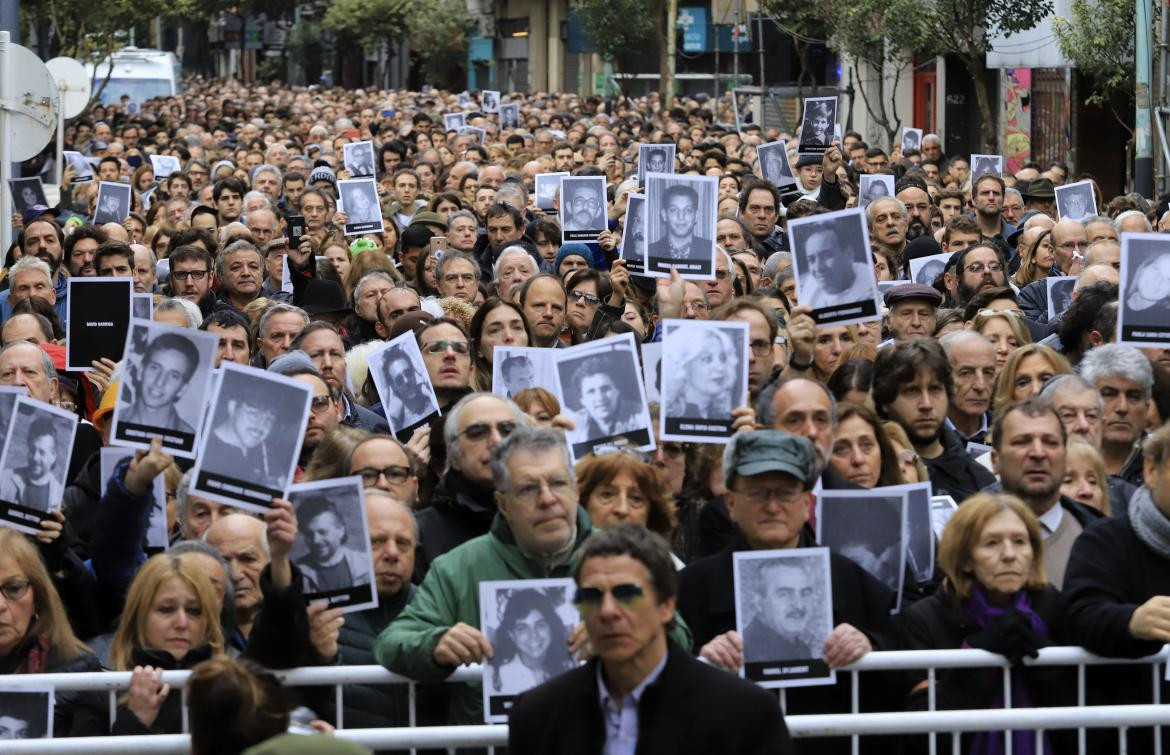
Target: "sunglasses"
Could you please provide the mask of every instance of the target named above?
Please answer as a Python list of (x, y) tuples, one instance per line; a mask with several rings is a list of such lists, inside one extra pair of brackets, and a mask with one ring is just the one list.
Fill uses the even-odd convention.
[(356, 474), (361, 477), (365, 486), (368, 487), (375, 485), (380, 477), (385, 476), (388, 482), (395, 484), (400, 484), (408, 480), (412, 473), (409, 467), (396, 465), (392, 465), (384, 468), (367, 467), (357, 470)]
[(591, 306), (597, 306), (601, 301), (598, 296), (590, 294), (577, 290), (573, 290), (568, 294), (572, 301), (577, 302), (583, 301)]
[[(457, 437), (466, 436), (469, 440), (476, 441), (480, 441), (485, 439), (490, 435), (493, 424), (482, 422), (476, 422), (467, 426)], [(515, 429), (517, 425), (514, 421), (502, 421), (494, 424), (494, 428), (502, 438), (511, 434)]]
[[(573, 598), (573, 602), (580, 612), (585, 613), (597, 610), (602, 605), (606, 591), (601, 588), (591, 587), (578, 587)], [(645, 591), (641, 585), (634, 583), (624, 583), (615, 585), (607, 591), (619, 605), (629, 608), (645, 596)]]

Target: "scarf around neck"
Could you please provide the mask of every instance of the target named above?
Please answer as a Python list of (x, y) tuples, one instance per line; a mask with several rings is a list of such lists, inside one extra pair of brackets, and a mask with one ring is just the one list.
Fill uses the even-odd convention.
[(1135, 534), (1143, 543), (1156, 553), (1165, 557), (1170, 557), (1170, 520), (1157, 507), (1148, 488), (1142, 486), (1137, 489), (1131, 498), (1128, 511), (1129, 518)]

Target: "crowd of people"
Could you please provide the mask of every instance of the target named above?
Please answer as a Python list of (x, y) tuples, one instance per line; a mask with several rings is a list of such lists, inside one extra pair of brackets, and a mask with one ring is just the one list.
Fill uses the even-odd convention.
[[(811, 518), (817, 493), (925, 482), (958, 505), (937, 542), (935, 568), (907, 572), (900, 596), (845, 553), (829, 554), (831, 633), (813, 652), (834, 670), (877, 650), (982, 647), (1013, 661), (1011, 707), (1077, 704), (1075, 671), (1024, 667), (1044, 645), (1074, 644), (1106, 656), (1143, 657), (1170, 640), (1170, 351), (1116, 344), (1122, 234), (1170, 230), (1167, 198), (1094, 191), (1098, 206), (1076, 221), (1057, 215), (1054, 188), (1090, 177), (1057, 162), (973, 175), (966, 155), (945, 155), (937, 134), (888, 152), (848, 130), (822, 154), (797, 154), (798, 135), (735, 121), (730, 98), (682, 98), (665, 108), (655, 95), (614, 101), (551, 93), (503, 95), (519, 106), (519, 123), (504, 129), (467, 94), (324, 90), (191, 79), (180, 96), (93, 109), (66, 127), (65, 145), (91, 158), (97, 181), (66, 167), (58, 206), (34, 205), (12, 218), (17, 239), (4, 257), (0, 383), (79, 416), (66, 483), (34, 535), (0, 527), (0, 674), (116, 670), (134, 672), (112, 718), (103, 693), (58, 692), (51, 726), (54, 736), (178, 733), (185, 715), (179, 692), (159, 683), (163, 669), (194, 669), (187, 696), (194, 753), (277, 752), (295, 705), (310, 707), (311, 728), (409, 726), (409, 699), (403, 686), (347, 684), (338, 712), (332, 689), (283, 688), (267, 669), (378, 663), (419, 682), (419, 724), (483, 723), (479, 683), (442, 684), (459, 665), (490, 662), (498, 651), (481, 627), (480, 583), (491, 580), (572, 578), (581, 623), (564, 637), (535, 608), (508, 619), (505, 676), (540, 683), (512, 708), (509, 749), (524, 752), (846, 752), (848, 738), (789, 741), (775, 694), (738, 679), (751, 639), (739, 634), (732, 565), (736, 554), (818, 547)], [(299, 482), (361, 477), (378, 607), (350, 613), (303, 597), (355, 555), (333, 542), (311, 575), (290, 557), (298, 533), (341, 527), (325, 500), (311, 523), (278, 497), (262, 516), (192, 492), (191, 460), (170, 455), (157, 440), (102, 476), (99, 462), (125, 366), (104, 357), (83, 373), (65, 370), (69, 281), (86, 276), (132, 277), (135, 292), (153, 295), (153, 320), (217, 335), (216, 367), (228, 362), (298, 378), (314, 390), (294, 477)], [(709, 445), (661, 439), (655, 402), (654, 450), (591, 454), (573, 463), (564, 433), (593, 420), (580, 396), (559, 396), (526, 359), (493, 364), (497, 346), (556, 349), (630, 333), (639, 347), (662, 341), (664, 322), (675, 318), (746, 323), (748, 401), (729, 395), (703, 398), (735, 424), (730, 442)], [(714, 178), (719, 189), (711, 279), (633, 275), (623, 243), (646, 243), (624, 226), (629, 195), (639, 193), (638, 145), (673, 144), (675, 163), (650, 170)], [(951, 673), (865, 677), (862, 710), (902, 710), (1005, 706), (1001, 671), (964, 669)], [(864, 206), (869, 256), (864, 264), (822, 243), (814, 273), (799, 286), (788, 221), (855, 208), (862, 175), (892, 175), (895, 191)], [(603, 178), (605, 206), (577, 197), (606, 227), (596, 238), (563, 244), (557, 196), (538, 208), (535, 177), (554, 172)], [(346, 235), (337, 182), (348, 179), (344, 145), (372, 141), (383, 231)], [(876, 321), (818, 327), (799, 289), (829, 296), (871, 272), (884, 293)], [(758, 613), (750, 632), (798, 644), (793, 622), (810, 609), (799, 568), (776, 567), (761, 573), (795, 608)], [(1092, 668), (1090, 704), (1152, 701), (1148, 668)], [(724, 344), (702, 342), (657, 377), (726, 386)], [(850, 674), (832, 684), (786, 689), (787, 714), (850, 711)], [(410, 333), (427, 373), (408, 359), (386, 359), (387, 396), (379, 394), (367, 359), (372, 350)], [(796, 186), (782, 190), (762, 178), (756, 148), (786, 138)], [(94, 223), (99, 182), (129, 183), (133, 207), (123, 222)], [(580, 667), (522, 662), (539, 631), (590, 661)], [(156, 479), (166, 487), (167, 549), (146, 547)], [(442, 415), (414, 430), (403, 413), (428, 381)], [(1065, 733), (1014, 732), (1015, 752), (1063, 752)], [(964, 753), (1003, 752), (1004, 732), (964, 735)], [(1047, 277), (1075, 277), (1068, 307), (1051, 310)], [(156, 181), (149, 156), (175, 156), (181, 168)], [(246, 434), (280, 409), (214, 431)], [(913, 279), (912, 264), (935, 255), (940, 265)], [(466, 127), (447, 130), (444, 115), (461, 113)], [(258, 477), (258, 461), (241, 456), (237, 466)], [(889, 739), (863, 748), (888, 753)]]

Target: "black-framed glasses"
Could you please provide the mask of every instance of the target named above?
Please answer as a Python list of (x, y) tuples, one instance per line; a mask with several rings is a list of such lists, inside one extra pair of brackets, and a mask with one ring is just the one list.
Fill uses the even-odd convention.
[(424, 344), (422, 350), (428, 353), (433, 354), (443, 353), (449, 348), (457, 354), (461, 355), (465, 355), (469, 354), (469, 344), (465, 341), (438, 340)]
[(22, 578), (12, 578), (0, 584), (0, 592), (7, 601), (17, 601), (23, 598), (27, 593), (32, 584), (30, 580)]
[(376, 484), (383, 475), (390, 484), (400, 484), (406, 482), (412, 475), (412, 470), (408, 467), (397, 465), (391, 465), (383, 468), (363, 467), (355, 472), (360, 476), (365, 486), (370, 487)]
[(172, 271), (170, 277), (180, 282), (186, 282), (189, 278), (197, 281), (202, 280), (211, 272), (208, 270), (192, 270), (190, 271)]
[(634, 583), (621, 583), (613, 586), (607, 590), (595, 587), (578, 587), (572, 601), (579, 611), (585, 612), (594, 611), (600, 608), (606, 594), (611, 594), (615, 601), (624, 607), (629, 607), (645, 597), (645, 590), (641, 585)]
[(772, 350), (772, 344), (765, 340), (758, 340), (749, 342), (749, 346), (753, 354), (758, 357), (766, 357)]
[(568, 295), (573, 302), (584, 302), (590, 306), (598, 306), (601, 300), (598, 296), (578, 290), (568, 291)]
[(486, 439), (490, 434), (493, 427), (502, 438), (511, 434), (517, 428), (517, 422), (506, 420), (494, 424), (483, 422), (475, 422), (468, 425), (464, 430), (459, 433), (457, 437), (466, 436), (469, 440), (476, 441), (480, 441)]
[(311, 411), (314, 413), (319, 413), (329, 408), (333, 402), (333, 398), (327, 394), (322, 396), (313, 396), (311, 400)]

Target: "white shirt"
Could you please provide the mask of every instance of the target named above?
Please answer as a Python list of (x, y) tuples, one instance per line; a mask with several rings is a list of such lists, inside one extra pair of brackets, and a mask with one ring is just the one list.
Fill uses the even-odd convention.
[(1044, 539), (1048, 539), (1059, 528), (1064, 514), (1062, 506), (1058, 500), (1047, 512), (1037, 517), (1042, 526)]

